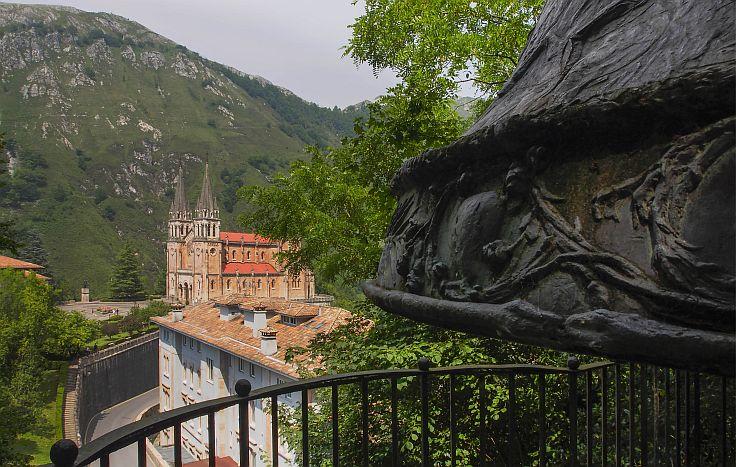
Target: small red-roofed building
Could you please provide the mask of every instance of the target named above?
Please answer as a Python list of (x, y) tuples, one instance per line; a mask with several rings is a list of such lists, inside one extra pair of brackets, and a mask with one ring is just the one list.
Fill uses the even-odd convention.
[[(303, 356), (288, 362), (286, 356), (290, 349), (306, 348), (319, 333), (327, 334), (350, 319), (351, 314), (342, 308), (271, 298), (258, 298), (232, 292), (218, 299), (190, 306), (164, 317), (155, 317), (151, 320), (159, 326), (159, 343), (160, 411), (166, 411), (203, 401), (235, 394), (235, 385), (238, 380), (247, 379), (253, 389), (299, 380), (298, 365), (314, 368), (320, 362), (306, 361)], [(248, 408), (249, 432), (249, 465), (255, 467), (273, 466), (270, 414), (262, 401), (251, 401)], [(226, 465), (237, 465), (239, 461), (239, 429), (238, 406), (217, 412), (215, 423), (215, 456)], [(207, 417), (199, 417), (181, 424), (182, 447), (196, 460), (208, 459), (209, 453)], [(296, 466), (293, 450), (279, 441), (279, 465)], [(301, 394), (297, 392), (278, 396), (278, 404), (296, 409), (301, 403)], [(173, 444), (173, 431), (162, 431), (161, 446)]]
[(190, 211), (186, 198), (182, 170), (177, 176), (175, 194), (169, 213), (167, 251), (167, 298), (185, 304), (201, 303), (233, 293), (262, 298), (281, 298), (293, 300), (309, 300), (315, 296), (313, 274), (309, 271), (292, 272), (278, 260), (278, 254), (293, 247), (289, 244), (276, 241), (251, 233), (220, 231), (220, 219), (218, 206), (212, 190), (206, 164), (201, 193), (194, 211)]
[(35, 277), (44, 281), (48, 281), (49, 277), (42, 275), (39, 271), (44, 267), (39, 265), (7, 256), (0, 255), (0, 269), (8, 268), (23, 271), (25, 276), (29, 276), (32, 272), (35, 276)]

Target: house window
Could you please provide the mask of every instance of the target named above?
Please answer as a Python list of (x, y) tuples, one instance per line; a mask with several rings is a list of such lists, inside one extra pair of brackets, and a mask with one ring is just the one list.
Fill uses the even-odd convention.
[(244, 372), (245, 362), (243, 359), (239, 358), (238, 359), (238, 368), (240, 373)]
[(210, 357), (206, 359), (207, 369), (207, 380), (212, 383), (213, 375), (213, 361)]
[(262, 288), (262, 280), (260, 279), (258, 279), (257, 284), (257, 288), (260, 289)]
[(199, 341), (197, 341), (197, 352), (200, 353), (201, 353), (201, 342)]
[(195, 339), (191, 338), (190, 337), (189, 342), (190, 349), (194, 349), (194, 340)]
[(282, 323), (294, 326), (298, 324), (298, 321), (296, 317), (294, 317), (282, 315), (281, 319)]
[(275, 279), (272, 279), (271, 282), (271, 288), (275, 288)]
[(250, 363), (249, 373), (251, 377), (255, 377), (256, 371), (256, 366), (254, 363)]
[(183, 345), (185, 348), (188, 344), (188, 338), (189, 337), (185, 336), (183, 338)]

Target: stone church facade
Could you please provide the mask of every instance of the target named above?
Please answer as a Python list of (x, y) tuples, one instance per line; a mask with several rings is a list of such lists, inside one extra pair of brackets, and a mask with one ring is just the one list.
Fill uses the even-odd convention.
[(250, 233), (220, 231), (219, 209), (211, 187), (207, 164), (205, 170), (202, 189), (194, 210), (190, 211), (186, 198), (182, 170), (177, 177), (174, 197), (169, 214), (168, 228), (166, 281), (168, 299), (185, 304), (200, 303), (235, 293), (253, 297), (307, 300), (314, 296), (314, 278), (309, 270), (292, 275), (277, 259), (277, 254), (290, 248), (289, 243), (281, 243)]

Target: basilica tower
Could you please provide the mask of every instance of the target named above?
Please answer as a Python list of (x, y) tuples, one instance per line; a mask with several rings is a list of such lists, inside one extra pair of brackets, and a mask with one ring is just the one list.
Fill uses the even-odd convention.
[(191, 293), (191, 279), (180, 278), (178, 271), (187, 269), (190, 260), (186, 245), (186, 238), (191, 234), (193, 227), (192, 216), (186, 198), (183, 176), (183, 170), (181, 167), (175, 182), (175, 194), (169, 212), (168, 229), (167, 254), (166, 293), (167, 297), (178, 299), (187, 304)]
[(212, 192), (208, 165), (206, 162), (201, 192), (194, 211), (193, 222), (193, 233), (194, 289), (193, 301), (202, 302), (212, 297), (220, 296), (222, 289), (222, 249), (220, 237), (220, 222), (219, 211), (216, 200)]

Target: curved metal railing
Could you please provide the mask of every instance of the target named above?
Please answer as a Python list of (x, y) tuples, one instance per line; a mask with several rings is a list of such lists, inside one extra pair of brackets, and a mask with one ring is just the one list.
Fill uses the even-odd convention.
[[(248, 403), (255, 400), (270, 400), (272, 466), (279, 466), (279, 441), (278, 396), (301, 391), (302, 401), (308, 401), (308, 391), (322, 388), (331, 389), (332, 466), (340, 465), (340, 446), (338, 387), (357, 383), (360, 388), (360, 453), (363, 465), (368, 465), (371, 440), (369, 433), (369, 382), (382, 380), (390, 383), (391, 452), (388, 461), (393, 465), (399, 465), (398, 381), (403, 378), (416, 378), (419, 383), (421, 431), (421, 464), (428, 467), (431, 462), (430, 441), (430, 396), (433, 381), (446, 377), (449, 381), (449, 458), (452, 465), (457, 465), (457, 416), (463, 409), (454, 398), (457, 378), (462, 376), (477, 377), (478, 406), (483, 415), (487, 402), (485, 379), (488, 375), (506, 378), (508, 394), (505, 402), (507, 422), (506, 438), (510, 446), (516, 438), (516, 376), (536, 375), (537, 417), (537, 465), (546, 465), (548, 435), (547, 430), (546, 375), (567, 376), (567, 404), (565, 416), (567, 424), (566, 457), (568, 464), (575, 465), (582, 458), (591, 466), (596, 455), (606, 465), (608, 459), (620, 466), (625, 460), (630, 464), (669, 461), (675, 466), (701, 458), (700, 375), (678, 370), (658, 369), (651, 366), (602, 362), (580, 366), (575, 358), (569, 359), (567, 368), (535, 365), (471, 365), (431, 368), (428, 361), (422, 357), (416, 369), (382, 370), (323, 376), (251, 390), (249, 380), (239, 380), (235, 387), (236, 395), (201, 402), (156, 414), (112, 431), (78, 448), (69, 440), (58, 441), (51, 449), (52, 465), (59, 467), (80, 467), (99, 460), (101, 467), (109, 467), (110, 454), (128, 446), (138, 445), (138, 466), (146, 466), (146, 438), (173, 427), (174, 467), (182, 466), (181, 425), (197, 417), (207, 416), (208, 455), (210, 466), (215, 466), (215, 414), (223, 409), (238, 406), (240, 466), (249, 466), (250, 433)], [(728, 425), (735, 421), (728, 407), (731, 379), (719, 378), (721, 419), (714, 432), (718, 432), (716, 452), (724, 466), (735, 444), (727, 434)], [(309, 404), (301, 403), (301, 443), (302, 465), (309, 466), (310, 454), (309, 414)], [(481, 415), (478, 430), (479, 464), (484, 465), (487, 447), (486, 416)], [(622, 384), (625, 374), (629, 376), (626, 395)], [(676, 419), (664, 419), (674, 409)], [(585, 419), (584, 426), (578, 426), (578, 418)], [(638, 384), (638, 399), (634, 394)], [(661, 410), (663, 399), (665, 416)]]

